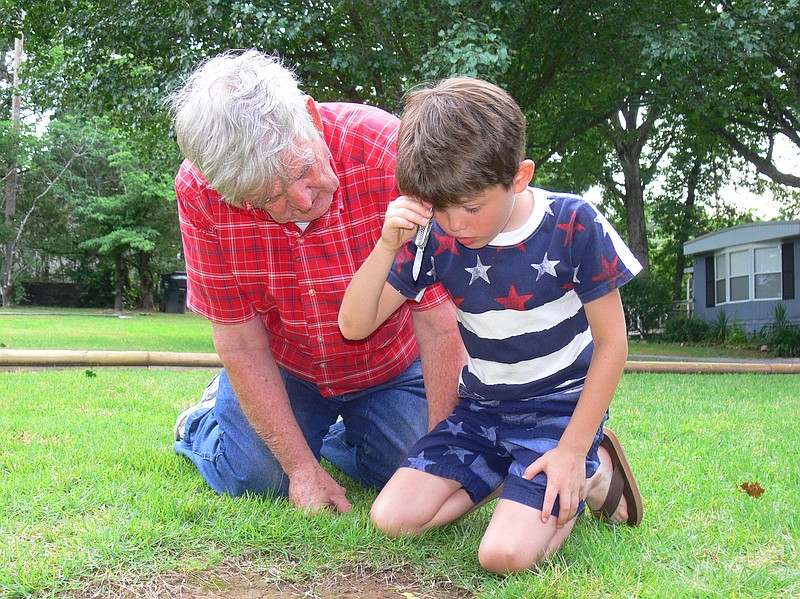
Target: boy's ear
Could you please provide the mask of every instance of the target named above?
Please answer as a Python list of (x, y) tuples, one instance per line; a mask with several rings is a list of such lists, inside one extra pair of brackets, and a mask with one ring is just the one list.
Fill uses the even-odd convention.
[(313, 122), (316, 129), (321, 133), (323, 132), (324, 128), (321, 116), (318, 110), (315, 102), (312, 97), (308, 96), (306, 100), (306, 104), (307, 110), (311, 117)]
[(527, 159), (521, 162), (517, 173), (514, 178), (513, 182), (515, 193), (520, 193), (529, 185), (533, 177), (535, 169), (534, 161)]

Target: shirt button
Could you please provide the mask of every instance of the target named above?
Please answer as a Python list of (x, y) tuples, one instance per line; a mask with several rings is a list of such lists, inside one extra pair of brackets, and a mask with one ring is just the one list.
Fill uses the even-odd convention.
[(313, 289), (310, 289), (308, 293), (309, 296), (314, 296), (316, 293), (317, 292)]
[(320, 344), (322, 344), (324, 340), (323, 336), (319, 336), (318, 335), (317, 340)]
[(319, 366), (320, 368), (321, 369), (325, 369), (327, 365), (325, 364), (327, 363), (323, 362), (322, 363), (321, 362)]

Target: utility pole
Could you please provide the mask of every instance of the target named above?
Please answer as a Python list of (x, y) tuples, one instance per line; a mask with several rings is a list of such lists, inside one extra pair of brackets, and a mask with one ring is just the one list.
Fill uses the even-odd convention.
[[(19, 133), (20, 97), (19, 92), (20, 81), (19, 76), (23, 52), (23, 43), (22, 32), (19, 37), (15, 39), (13, 66), (13, 89), (11, 118), (12, 128), (15, 134)], [(12, 228), (16, 212), (17, 178), (18, 164), (15, 158), (6, 177), (5, 197), (5, 224), (8, 231)], [(10, 304), (10, 293), (12, 280), (13, 258), (16, 243), (10, 238), (4, 243), (2, 281), (0, 285), (2, 289), (2, 305), (7, 308)]]

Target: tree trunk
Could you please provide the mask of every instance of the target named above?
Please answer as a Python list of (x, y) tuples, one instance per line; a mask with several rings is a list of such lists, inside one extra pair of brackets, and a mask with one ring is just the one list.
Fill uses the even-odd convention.
[(140, 252), (137, 269), (139, 273), (141, 306), (143, 310), (155, 311), (154, 296), (154, 279), (152, 271), (150, 267), (150, 255), (145, 252)]
[(115, 303), (114, 308), (115, 312), (122, 312), (124, 308), (124, 298), (125, 284), (124, 279), (125, 271), (123, 263), (123, 257), (120, 255), (116, 255), (114, 259), (115, 289)]
[[(646, 227), (646, 221), (644, 205), (644, 190), (640, 176), (638, 176), (639, 167), (638, 162), (631, 165), (631, 169), (625, 169), (625, 191), (626, 225), (630, 249), (642, 265), (644, 271), (649, 271), (649, 250)], [(632, 175), (629, 180), (628, 170), (632, 170)]]
[(696, 192), (700, 174), (701, 166), (701, 160), (696, 156), (687, 180), (687, 191), (682, 220), (678, 229), (675, 241), (677, 258), (676, 263), (675, 277), (673, 283), (673, 299), (677, 301), (683, 299), (683, 280), (685, 269), (686, 258), (683, 251), (683, 244), (689, 239), (689, 231), (696, 201)]
[[(623, 198), (629, 247), (641, 264), (645, 272), (649, 272), (649, 252), (644, 201), (644, 186), (651, 180), (654, 167), (643, 169), (641, 162), (643, 149), (653, 130), (659, 111), (655, 106), (649, 105), (640, 97), (634, 97), (621, 106), (618, 114), (609, 119), (609, 135), (622, 168), (625, 188)], [(653, 165), (658, 162), (655, 158)]]
[(625, 191), (623, 200), (625, 207), (627, 236), (630, 249), (642, 265), (644, 271), (649, 271), (649, 250), (647, 237), (644, 201), (644, 187), (641, 174), (640, 157), (641, 147), (638, 143), (630, 144), (623, 144), (619, 143), (616, 150), (623, 169)]
[[(2, 305), (5, 309), (11, 305), (10, 295), (13, 282), (13, 273), (15, 244), (13, 239), (9, 239), (3, 246), (3, 256), (2, 281), (0, 285), (2, 292)], [(13, 130), (19, 132), (20, 97), (18, 93), (20, 83), (19, 74), (23, 51), (23, 40), (15, 37), (15, 44), (13, 64), (13, 89), (11, 118)], [(16, 210), (17, 178), (18, 165), (15, 159), (6, 177), (5, 202), (5, 226), (10, 230), (14, 221)]]

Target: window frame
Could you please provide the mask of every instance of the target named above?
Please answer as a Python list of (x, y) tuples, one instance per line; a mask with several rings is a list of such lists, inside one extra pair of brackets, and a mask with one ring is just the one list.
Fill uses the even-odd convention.
[[(714, 253), (714, 286), (716, 294), (715, 305), (738, 304), (749, 302), (782, 300), (783, 275), (782, 266), (782, 249), (781, 242), (776, 243), (761, 243), (729, 247)], [(774, 276), (778, 276), (778, 284), (776, 285), (777, 295), (773, 297), (756, 297), (756, 277), (761, 276)], [(776, 262), (773, 266), (773, 270), (756, 271), (756, 250), (773, 250), (776, 257)], [(747, 276), (747, 298), (733, 300), (731, 283), (732, 279), (740, 280)], [(732, 258), (747, 251), (747, 273), (736, 271), (731, 261)], [(724, 275), (720, 277), (720, 259), (724, 265)], [(721, 300), (721, 292), (725, 294)]]

